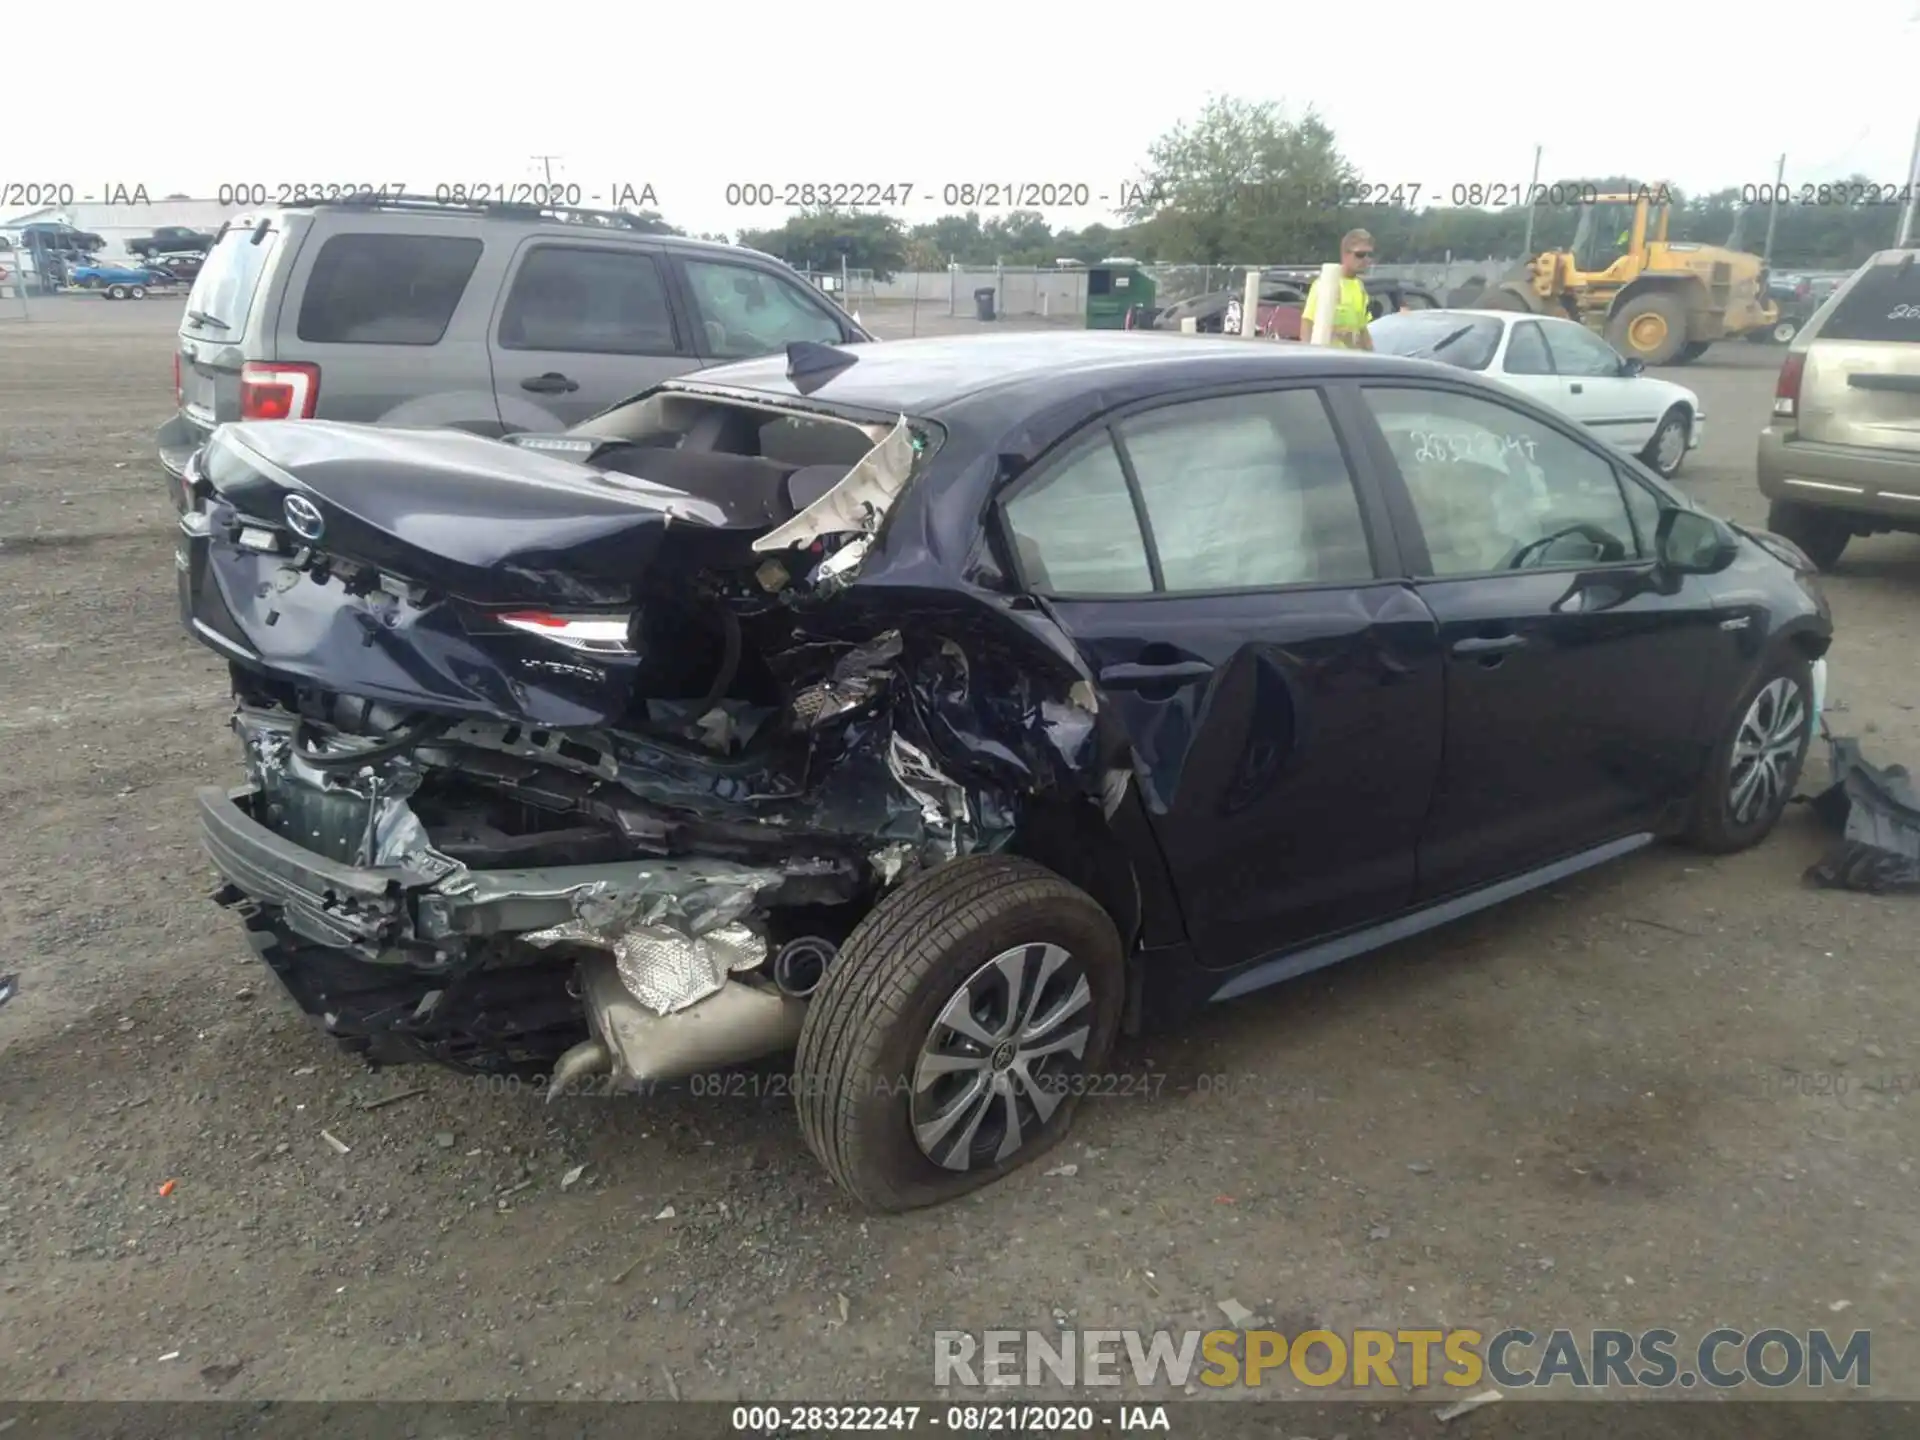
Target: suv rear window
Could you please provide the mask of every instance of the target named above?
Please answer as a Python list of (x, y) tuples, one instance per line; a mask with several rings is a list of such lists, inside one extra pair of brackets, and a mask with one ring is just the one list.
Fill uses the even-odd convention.
[(483, 250), (478, 238), (437, 235), (350, 233), (328, 237), (316, 258), (300, 308), (297, 334), (302, 341), (316, 343), (433, 346), (442, 339)]
[(279, 231), (270, 229), (256, 245), (253, 227), (228, 229), (208, 253), (192, 287), (186, 309), (220, 323), (201, 325), (226, 337), (237, 339), (246, 325), (261, 279), (280, 240)]
[(1897, 263), (1874, 264), (1842, 298), (1820, 328), (1815, 340), (1920, 343), (1920, 269), (1909, 257)]

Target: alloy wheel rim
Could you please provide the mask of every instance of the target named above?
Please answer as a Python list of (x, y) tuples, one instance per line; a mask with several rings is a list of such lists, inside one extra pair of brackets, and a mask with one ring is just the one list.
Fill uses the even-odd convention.
[(1774, 335), (1776, 341), (1783, 344), (1790, 343), (1797, 332), (1797, 327), (1790, 323), (1783, 322), (1775, 328)]
[(1650, 352), (1657, 348), (1666, 339), (1668, 327), (1663, 317), (1656, 313), (1638, 315), (1631, 323), (1628, 332), (1631, 343), (1639, 350)]
[(1094, 1019), (1092, 988), (1084, 968), (1066, 949), (1052, 943), (1033, 943), (1008, 949), (979, 967), (956, 990), (937, 1015), (920, 1050), (912, 1081), (910, 1119), (916, 1143), (926, 1157), (947, 1170), (963, 1171), (1005, 1162), (1048, 1122), (1081, 1074)]
[(1663, 424), (1657, 441), (1656, 456), (1657, 465), (1663, 473), (1669, 472), (1678, 465), (1684, 452), (1685, 438), (1685, 428), (1679, 420), (1669, 420)]
[(1753, 700), (1736, 733), (1729, 775), (1728, 804), (1734, 823), (1744, 825), (1769, 812), (1783, 797), (1807, 722), (1806, 699), (1799, 684), (1783, 676), (1768, 683)]

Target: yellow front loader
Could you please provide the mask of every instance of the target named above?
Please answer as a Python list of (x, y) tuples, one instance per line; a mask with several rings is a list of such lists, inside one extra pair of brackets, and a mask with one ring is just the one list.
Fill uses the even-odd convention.
[(1544, 252), (1483, 292), (1474, 303), (1482, 308), (1564, 315), (1600, 331), (1619, 351), (1650, 366), (1693, 361), (1715, 341), (1774, 326), (1778, 309), (1768, 297), (1766, 269), (1760, 257), (1730, 247), (1672, 242), (1668, 238), (1671, 203), (1667, 186), (1659, 185), (1628, 194), (1603, 194), (1583, 204), (1570, 248)]

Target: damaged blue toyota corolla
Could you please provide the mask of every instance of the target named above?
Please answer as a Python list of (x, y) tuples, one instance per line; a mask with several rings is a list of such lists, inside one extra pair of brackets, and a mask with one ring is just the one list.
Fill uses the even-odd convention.
[(1762, 839), (1791, 795), (1819, 712), (1830, 621), (1807, 560), (1786, 541), (1715, 520), (1566, 420), (1453, 368), (1359, 353), (1098, 332), (811, 346), (670, 381), (561, 435), (480, 436), (296, 421), (223, 426), (188, 467), (178, 566), (187, 629), (230, 660), (248, 783), (198, 793), (206, 847), (262, 959), (327, 1031), (376, 1062), (422, 1060), (614, 1091), (797, 1050), (793, 1083), (805, 1138), (842, 1186), (878, 1209), (931, 1204), (1003, 1175), (1057, 1142), (1124, 1027), (1139, 1030), (1423, 930), (1670, 835), (1722, 852)]

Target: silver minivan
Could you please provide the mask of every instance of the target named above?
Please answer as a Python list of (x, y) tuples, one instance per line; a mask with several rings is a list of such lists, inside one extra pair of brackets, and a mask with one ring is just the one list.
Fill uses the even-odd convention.
[(755, 250), (651, 232), (637, 218), (615, 212), (561, 211), (518, 205), (462, 205), (410, 196), (293, 205), (236, 218), (223, 227), (187, 299), (174, 360), (177, 413), (158, 432), (159, 459), (174, 481), (217, 424), (229, 421), (314, 418), (403, 426), (457, 428), (488, 436), (561, 430), (669, 377), (719, 362), (771, 353), (794, 341), (838, 343), (873, 337), (790, 267)]
[(1768, 527), (1796, 543), (1822, 569), (1833, 567), (1853, 536), (1894, 531), (1920, 532), (1920, 265), (1918, 248), (1880, 251), (1835, 290), (1793, 340), (1776, 382), (1772, 423), (1760, 433), (1757, 461), (1759, 486), (1771, 502)]

